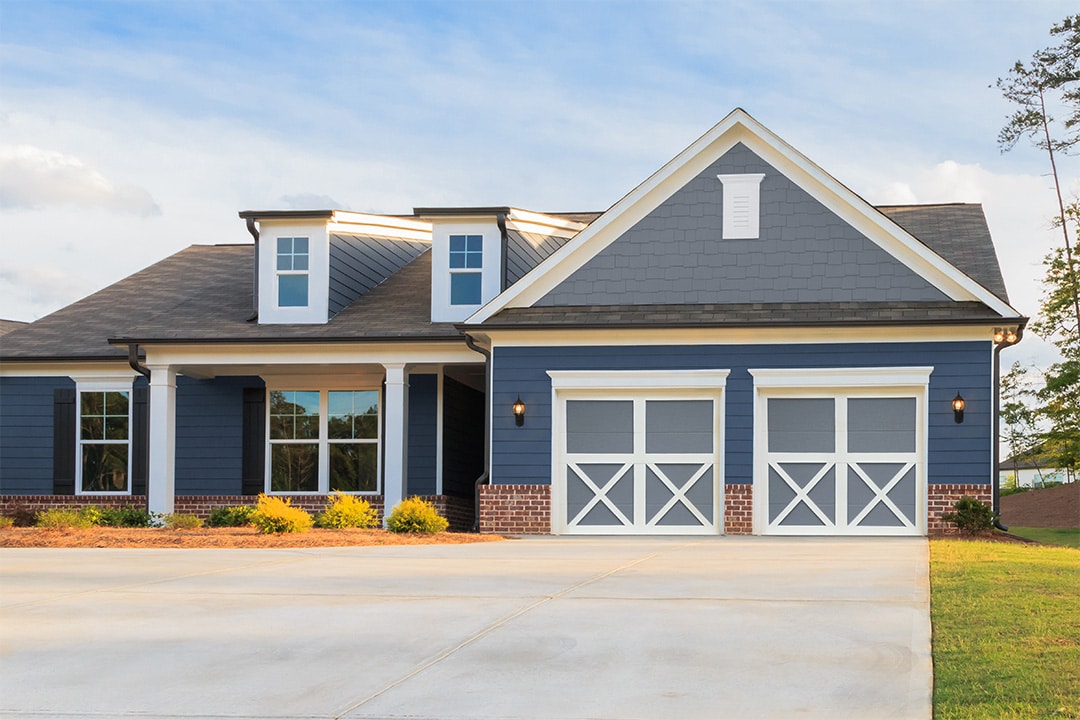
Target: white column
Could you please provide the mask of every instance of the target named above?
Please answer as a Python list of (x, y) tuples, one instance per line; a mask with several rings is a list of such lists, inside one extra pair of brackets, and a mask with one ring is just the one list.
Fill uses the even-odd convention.
[(172, 513), (174, 509), (175, 483), (175, 429), (176, 373), (171, 365), (149, 365), (151, 376), (149, 386), (149, 469), (147, 486), (148, 508), (152, 513)]
[(385, 406), (386, 410), (384, 448), (384, 506), (386, 516), (405, 497), (407, 477), (408, 384), (405, 363), (399, 364), (384, 364), (386, 372), (385, 391)]

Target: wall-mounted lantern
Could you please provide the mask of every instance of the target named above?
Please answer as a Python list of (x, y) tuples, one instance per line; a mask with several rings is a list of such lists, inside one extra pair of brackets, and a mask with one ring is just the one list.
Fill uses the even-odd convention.
[(954, 419), (957, 424), (962, 423), (964, 418), (964, 411), (966, 404), (965, 400), (958, 391), (955, 397), (952, 401), (952, 407), (954, 414)]
[(525, 404), (521, 399), (519, 394), (512, 407), (512, 412), (515, 418), (515, 424), (518, 428), (524, 425), (526, 406)]

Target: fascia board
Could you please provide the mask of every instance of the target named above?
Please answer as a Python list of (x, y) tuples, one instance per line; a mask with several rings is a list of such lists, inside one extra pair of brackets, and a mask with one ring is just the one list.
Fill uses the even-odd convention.
[(549, 292), (736, 144), (742, 142), (829, 209), (952, 299), (981, 301), (1003, 317), (1015, 317), (1021, 314), (908, 233), (785, 141), (740, 109), (736, 110), (619, 201), (569, 242), (542, 262), (522, 280), (498, 296), (467, 319), (468, 324), (482, 323), (506, 307), (529, 307)]

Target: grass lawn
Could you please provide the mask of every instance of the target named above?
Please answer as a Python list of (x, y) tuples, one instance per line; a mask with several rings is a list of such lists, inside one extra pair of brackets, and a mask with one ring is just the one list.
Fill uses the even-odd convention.
[(934, 717), (976, 719), (1080, 718), (1080, 552), (1070, 548), (945, 539), (931, 541), (931, 609), (933, 629)]
[(1080, 528), (1042, 528), (1010, 526), (1008, 530), (1011, 534), (1049, 544), (1061, 545), (1080, 549)]

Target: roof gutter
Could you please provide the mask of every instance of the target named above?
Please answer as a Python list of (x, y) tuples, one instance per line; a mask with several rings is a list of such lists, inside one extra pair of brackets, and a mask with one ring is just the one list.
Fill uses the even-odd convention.
[(1010, 342), (1006, 336), (1001, 342), (995, 344), (993, 355), (993, 376), (994, 382), (993, 413), (993, 465), (991, 482), (992, 496), (992, 510), (995, 516), (995, 527), (1003, 531), (1008, 532), (1008, 526), (1003, 524), (1000, 520), (1000, 490), (999, 486), (1000, 468), (1000, 450), (999, 446), (1000, 426), (1000, 353), (1004, 348), (1018, 344), (1023, 337), (1024, 325), (1022, 322), (1017, 328), (1015, 338)]
[[(259, 295), (259, 253), (258, 251), (260, 235), (259, 231), (256, 225), (256, 216), (249, 215), (245, 217), (247, 229), (254, 239), (254, 249), (253, 253), (254, 261), (254, 268), (253, 289), (252, 293), (253, 301), (253, 314), (246, 319), (247, 322), (252, 322), (258, 319)], [(240, 217), (244, 217), (243, 212)]]
[(490, 454), (492, 422), (491, 423), (492, 407), (492, 355), (490, 351), (478, 345), (470, 335), (464, 334), (465, 343), (468, 348), (484, 356), (485, 360), (485, 399), (486, 407), (484, 423), (484, 459), (483, 472), (476, 480), (474, 484), (474, 498), (475, 506), (473, 531), (480, 532), (480, 485), (491, 483), (490, 472)]

